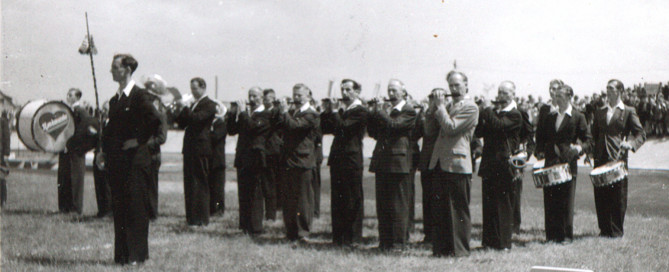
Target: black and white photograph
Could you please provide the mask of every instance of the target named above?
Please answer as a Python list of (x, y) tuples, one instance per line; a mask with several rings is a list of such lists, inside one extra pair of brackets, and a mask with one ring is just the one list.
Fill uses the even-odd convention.
[(435, 0), (420, 1), (170, 0), (166, 1), (2, 0), (0, 8), (0, 271), (425, 271), (669, 271), (669, 113), (669, 2), (656, 0), (529, 1)]

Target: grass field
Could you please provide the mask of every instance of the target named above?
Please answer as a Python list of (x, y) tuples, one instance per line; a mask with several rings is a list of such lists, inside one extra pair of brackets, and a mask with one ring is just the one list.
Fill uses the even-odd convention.
[[(323, 168), (321, 218), (315, 221), (310, 244), (295, 244), (285, 241), (283, 226), (281, 220), (265, 222), (267, 233), (252, 239), (238, 231), (237, 197), (234, 183), (227, 184), (225, 217), (214, 217), (209, 227), (187, 228), (185, 221), (181, 172), (161, 172), (160, 210), (161, 216), (150, 227), (150, 259), (138, 270), (153, 271), (528, 271), (532, 265), (554, 266), (589, 269), (597, 271), (669, 271), (669, 171), (644, 171), (632, 170), (624, 238), (619, 239), (599, 238), (592, 189), (587, 173), (590, 169), (582, 168), (578, 177), (575, 219), (575, 240), (570, 244), (544, 244), (542, 192), (534, 188), (530, 175), (525, 176), (522, 200), (522, 220), (521, 233), (514, 236), (513, 250), (503, 252), (480, 249), (481, 217), (481, 180), (475, 176), (472, 181), (472, 198), (470, 206), (473, 225), (471, 245), (474, 249), (468, 258), (432, 258), (430, 247), (416, 242), (422, 240), (420, 185), (417, 178), (416, 229), (411, 235), (412, 245), (402, 253), (384, 253), (371, 249), (378, 244), (377, 224), (375, 213), (373, 176), (365, 172), (364, 190), (365, 197), (364, 246), (354, 249), (341, 249), (330, 244), (331, 235), (328, 168)], [(2, 271), (119, 271), (127, 269), (113, 264), (113, 228), (111, 219), (94, 219), (96, 209), (91, 174), (87, 172), (84, 217), (57, 213), (56, 176), (54, 171), (14, 170), (9, 178), (9, 199), (1, 217)], [(234, 171), (228, 171), (228, 180), (235, 180)]]

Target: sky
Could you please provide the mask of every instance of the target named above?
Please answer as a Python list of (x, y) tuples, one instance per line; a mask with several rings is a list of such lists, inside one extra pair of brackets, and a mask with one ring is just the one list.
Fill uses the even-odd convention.
[[(90, 29), (99, 53), (94, 56), (96, 79), (101, 102), (110, 98), (118, 88), (109, 72), (113, 54), (130, 53), (140, 62), (134, 78), (158, 74), (184, 94), (189, 93), (189, 80), (194, 77), (203, 77), (208, 83), (208, 95), (226, 101), (243, 99), (251, 86), (275, 89), (279, 96), (290, 95), (293, 84), (303, 83), (310, 87), (317, 99), (327, 96), (329, 81), (334, 81), (335, 93), (341, 78), (353, 78), (362, 84), (364, 97), (376, 96), (375, 87), (379, 83), (383, 95), (389, 79), (396, 78), (404, 82), (409, 93), (417, 99), (424, 98), (434, 87), (447, 87), (445, 76), (456, 60), (457, 68), (468, 75), (470, 95), (494, 96), (500, 81), (509, 80), (516, 82), (518, 95), (548, 96), (548, 84), (551, 79), (560, 78), (573, 87), (577, 95), (587, 95), (604, 89), (609, 79), (619, 78), (628, 86), (644, 82), (669, 82), (669, 1), (571, 1), (536, 1), (524, 0), (502, 1), (462, 0), (385, 1), (380, 0), (266, 1), (148, 0), (144, 1), (2, 0), (1, 5), (1, 47), (2, 61), (0, 89), (21, 104), (36, 99), (62, 100), (70, 87), (79, 87), (84, 93), (84, 100), (94, 102), (93, 80), (89, 58), (76, 52), (86, 33), (84, 12), (88, 12)], [(218, 76), (218, 93), (214, 86)]]

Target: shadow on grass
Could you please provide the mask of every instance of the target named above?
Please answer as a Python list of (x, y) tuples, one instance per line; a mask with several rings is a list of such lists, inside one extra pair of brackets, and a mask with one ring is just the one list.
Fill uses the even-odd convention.
[(10, 209), (3, 209), (1, 214), (12, 215), (33, 215), (48, 216), (52, 216), (63, 215), (63, 214), (57, 211), (47, 211), (39, 209), (18, 209), (14, 210)]
[(51, 266), (62, 267), (71, 269), (73, 266), (86, 265), (103, 265), (110, 266), (117, 265), (111, 260), (100, 260), (90, 259), (86, 260), (76, 259), (63, 259), (59, 257), (43, 256), (20, 256), (15, 258), (20, 261), (25, 263), (42, 265)]

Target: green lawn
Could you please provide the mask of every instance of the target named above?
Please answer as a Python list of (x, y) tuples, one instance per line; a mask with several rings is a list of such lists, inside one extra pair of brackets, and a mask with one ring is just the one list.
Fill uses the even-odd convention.
[[(525, 176), (522, 200), (523, 220), (521, 234), (514, 236), (514, 248), (506, 252), (479, 250), (481, 226), (481, 180), (477, 177), (473, 177), (471, 209), (473, 226), (471, 246), (475, 248), (468, 258), (432, 258), (430, 247), (416, 243), (423, 238), (421, 233), (420, 182), (417, 178), (416, 228), (411, 237), (412, 245), (403, 253), (382, 253), (372, 249), (378, 242), (375, 213), (373, 175), (365, 173), (365, 199), (364, 246), (353, 250), (336, 248), (329, 243), (331, 230), (329, 209), (329, 171), (324, 167), (320, 218), (314, 222), (313, 242), (308, 244), (293, 244), (284, 240), (282, 221), (265, 222), (267, 233), (254, 239), (244, 235), (237, 229), (238, 221), (236, 190), (229, 191), (226, 196), (227, 210), (225, 216), (214, 218), (209, 226), (202, 228), (188, 228), (185, 223), (181, 172), (161, 172), (160, 217), (150, 226), (150, 258), (140, 269), (150, 271), (529, 271), (530, 266), (539, 265), (591, 269), (597, 271), (669, 271), (669, 231), (669, 171), (631, 171), (628, 212), (625, 225), (626, 235), (619, 239), (599, 238), (593, 200), (592, 186), (587, 175), (590, 169), (582, 168), (578, 177), (575, 219), (575, 242), (565, 245), (544, 243), (542, 193), (533, 186), (530, 175)], [(87, 172), (84, 217), (57, 214), (56, 176), (54, 171), (13, 170), (9, 179), (9, 200), (2, 214), (2, 271), (117, 271), (126, 269), (113, 264), (113, 229), (111, 219), (94, 219), (96, 209), (91, 175)], [(235, 180), (234, 171), (229, 171), (229, 180)]]

